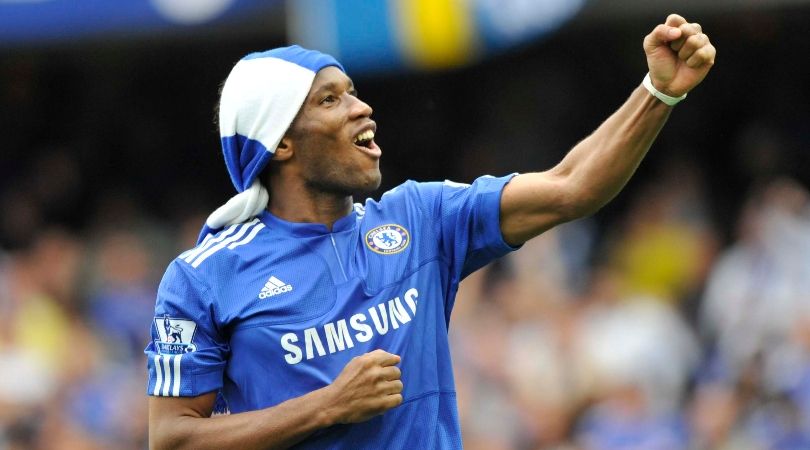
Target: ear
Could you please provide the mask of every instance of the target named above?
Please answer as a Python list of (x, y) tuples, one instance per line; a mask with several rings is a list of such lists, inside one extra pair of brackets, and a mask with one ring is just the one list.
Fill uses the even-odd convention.
[(293, 148), (291, 140), (285, 136), (279, 143), (273, 156), (273, 160), (278, 161), (284, 161), (292, 157), (293, 153)]

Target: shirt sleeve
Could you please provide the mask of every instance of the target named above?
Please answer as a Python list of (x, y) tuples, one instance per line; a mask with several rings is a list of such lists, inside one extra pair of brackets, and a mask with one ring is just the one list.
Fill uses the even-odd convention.
[(223, 384), (223, 373), (229, 353), (228, 343), (221, 335), (216, 324), (214, 305), (210, 300), (210, 288), (179, 260), (175, 260), (168, 268), (159, 286), (154, 317), (151, 326), (151, 340), (145, 350), (148, 362), (148, 394), (155, 396), (196, 396), (220, 389)]
[(503, 177), (482, 176), (470, 184), (466, 184), (449, 181), (438, 183), (422, 183), (422, 199), (427, 201), (433, 217), (439, 218), (436, 224), (442, 256), (449, 262), (452, 279), (456, 283), (493, 260), (519, 248), (510, 246), (504, 241), (500, 228), (500, 201), (503, 188), (516, 174)]

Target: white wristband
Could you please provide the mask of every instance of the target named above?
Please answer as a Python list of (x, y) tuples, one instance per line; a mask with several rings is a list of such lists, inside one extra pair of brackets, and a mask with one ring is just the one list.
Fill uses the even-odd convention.
[(673, 97), (665, 94), (657, 90), (652, 83), (649, 72), (644, 77), (642, 85), (650, 92), (650, 94), (657, 98), (664, 103), (669, 106), (673, 106), (680, 102), (686, 98), (687, 94), (683, 94), (682, 96), (678, 97)]

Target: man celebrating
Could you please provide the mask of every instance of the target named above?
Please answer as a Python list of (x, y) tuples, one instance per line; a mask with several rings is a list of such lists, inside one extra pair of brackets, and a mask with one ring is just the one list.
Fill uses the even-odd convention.
[[(353, 203), (351, 192), (370, 192), (380, 186), (379, 149), (371, 108), (357, 97), (352, 82), (335, 58), (295, 46), (251, 54), (235, 65), (224, 86), (220, 103), (220, 127), (227, 168), (239, 193), (209, 217), (197, 247), (180, 255), (169, 267), (159, 289), (155, 317), (167, 315), (194, 324), (193, 351), (163, 352), (157, 342), (148, 345), (151, 448), (191, 449), (340, 448), (444, 449), (462, 448), (448, 342), (447, 329), (459, 282), (467, 275), (555, 225), (593, 213), (617, 194), (637, 167), (676, 104), (705, 77), (714, 62), (715, 50), (699, 25), (672, 14), (643, 40), (650, 72), (623, 105), (551, 170), (498, 178), (483, 176), (472, 184), (407, 182), (364, 205)], [(231, 414), (211, 417), (216, 408)]]

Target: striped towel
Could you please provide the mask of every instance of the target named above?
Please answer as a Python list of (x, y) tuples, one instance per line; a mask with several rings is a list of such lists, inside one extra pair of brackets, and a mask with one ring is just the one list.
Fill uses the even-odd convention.
[(345, 72), (343, 66), (332, 56), (294, 45), (246, 55), (235, 65), (224, 84), (220, 100), (219, 119), (221, 142), (227, 170), (238, 193), (217, 209), (208, 217), (198, 239), (198, 244), (209, 234), (215, 233), (225, 226), (244, 222), (258, 215), (266, 208), (269, 197), (267, 190), (258, 180), (258, 176), (272, 157), (277, 147), (305, 100), (317, 72), (325, 67), (334, 66)]

